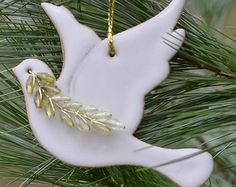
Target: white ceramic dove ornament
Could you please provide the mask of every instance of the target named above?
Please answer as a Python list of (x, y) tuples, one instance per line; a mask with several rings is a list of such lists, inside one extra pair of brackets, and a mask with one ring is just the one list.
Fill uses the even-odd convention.
[[(163, 10), (160, 14), (145, 22), (135, 27), (114, 36), (114, 43), (116, 51), (116, 57), (110, 57), (108, 53), (108, 48), (107, 39), (102, 40), (90, 29), (85, 26), (78, 23), (71, 13), (63, 6), (58, 7), (48, 3), (42, 3), (43, 8), (54, 24), (60, 36), (63, 50), (64, 60), (64, 65), (60, 76), (56, 83), (61, 90), (63, 95), (71, 97), (74, 101), (78, 101), (84, 105), (93, 105), (100, 109), (111, 112), (115, 118), (124, 123), (126, 128), (123, 130), (115, 130), (108, 135), (103, 135), (93, 131), (87, 133), (75, 130), (74, 128), (69, 128), (62, 123), (59, 116), (49, 119), (42, 110), (35, 107), (34, 98), (26, 92), (25, 84), (29, 75), (27, 70), (31, 70), (35, 73), (43, 72), (53, 74), (46, 64), (36, 59), (29, 59), (24, 61), (13, 70), (22, 86), (25, 97), (30, 124), (34, 134), (42, 146), (57, 158), (68, 164), (84, 167), (100, 167), (116, 165), (133, 165), (137, 166), (150, 167), (164, 175), (180, 186), (185, 187), (195, 187), (199, 186), (205, 182), (211, 174), (213, 167), (213, 161), (210, 154), (205, 153), (171, 164), (155, 168), (154, 166), (161, 165), (177, 159), (189, 156), (202, 150), (196, 149), (168, 149), (152, 146), (137, 139), (133, 134), (142, 119), (144, 107), (144, 99), (145, 95), (164, 80), (167, 76), (169, 72), (169, 66), (168, 62), (175, 54), (177, 49), (181, 46), (184, 39), (185, 32), (182, 28), (172, 32), (180, 16), (186, 0), (173, 0), (167, 8)], [(163, 37), (175, 45), (176, 50), (165, 44)]]

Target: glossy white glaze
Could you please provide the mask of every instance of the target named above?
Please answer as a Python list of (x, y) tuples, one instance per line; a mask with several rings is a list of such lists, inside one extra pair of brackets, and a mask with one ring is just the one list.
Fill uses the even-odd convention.
[[(32, 69), (33, 72), (47, 72), (53, 74), (46, 64), (36, 59), (29, 59), (24, 61), (14, 69), (14, 71), (22, 86), (26, 101), (29, 120), (33, 131), (40, 144), (52, 154), (59, 159), (69, 164), (88, 167), (98, 167), (114, 165), (135, 165), (147, 167), (152, 167), (186, 157), (201, 150), (195, 149), (166, 149), (149, 145), (139, 140), (132, 135), (138, 126), (143, 115), (144, 100), (144, 96), (156, 86), (160, 84), (169, 74), (169, 66), (168, 62), (174, 55), (181, 45), (184, 39), (185, 33), (183, 29), (179, 29), (173, 32), (173, 28), (178, 20), (186, 0), (173, 0), (169, 6), (158, 15), (142, 24), (114, 36), (114, 43), (117, 54), (113, 59), (108, 54), (108, 49), (107, 40), (102, 40), (90, 29), (78, 23), (69, 11), (63, 7), (58, 7), (44, 2), (42, 6), (54, 24), (61, 38), (64, 55), (64, 64), (62, 72), (57, 82), (58, 87), (63, 91), (62, 94), (80, 102), (85, 105), (94, 105), (101, 110), (110, 111), (116, 118), (125, 123), (126, 129), (122, 131), (115, 131), (111, 134), (106, 136), (99, 134), (95, 132), (85, 133), (69, 128), (62, 124), (58, 116), (53, 119), (48, 119), (43, 111), (35, 108), (33, 97), (26, 93), (25, 84), (28, 77), (27, 69)], [(206, 181), (212, 172), (213, 165), (212, 156), (206, 152), (197, 156), (175, 163), (159, 167), (153, 168), (167, 177), (177, 184), (183, 187), (195, 187), (199, 186)], [(170, 47), (166, 42), (174, 47)]]

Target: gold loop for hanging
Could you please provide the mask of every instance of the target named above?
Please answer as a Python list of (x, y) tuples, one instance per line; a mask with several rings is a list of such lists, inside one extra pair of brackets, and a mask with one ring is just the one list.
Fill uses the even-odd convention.
[(116, 52), (115, 51), (113, 39), (113, 28), (114, 22), (115, 6), (115, 0), (107, 0), (109, 1), (108, 10), (108, 31), (107, 35), (108, 39), (109, 55), (112, 57), (114, 57)]

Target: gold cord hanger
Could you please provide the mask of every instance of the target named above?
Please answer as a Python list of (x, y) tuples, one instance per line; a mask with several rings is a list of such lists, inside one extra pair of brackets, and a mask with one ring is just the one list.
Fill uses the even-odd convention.
[(109, 55), (112, 57), (114, 57), (116, 53), (114, 46), (113, 37), (113, 28), (114, 22), (115, 6), (115, 0), (107, 0), (109, 1), (108, 10), (108, 31), (107, 35), (108, 39)]

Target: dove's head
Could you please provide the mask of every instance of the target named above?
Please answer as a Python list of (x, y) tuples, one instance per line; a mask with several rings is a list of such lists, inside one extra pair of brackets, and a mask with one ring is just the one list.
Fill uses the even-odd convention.
[(13, 71), (20, 83), (22, 87), (24, 93), (26, 93), (25, 87), (26, 83), (27, 80), (29, 76), (29, 72), (31, 71), (36, 73), (43, 72), (47, 73), (52, 74), (52, 72), (48, 66), (43, 62), (37, 59), (28, 59), (26, 60), (25, 60), (15, 67), (14, 66)]

